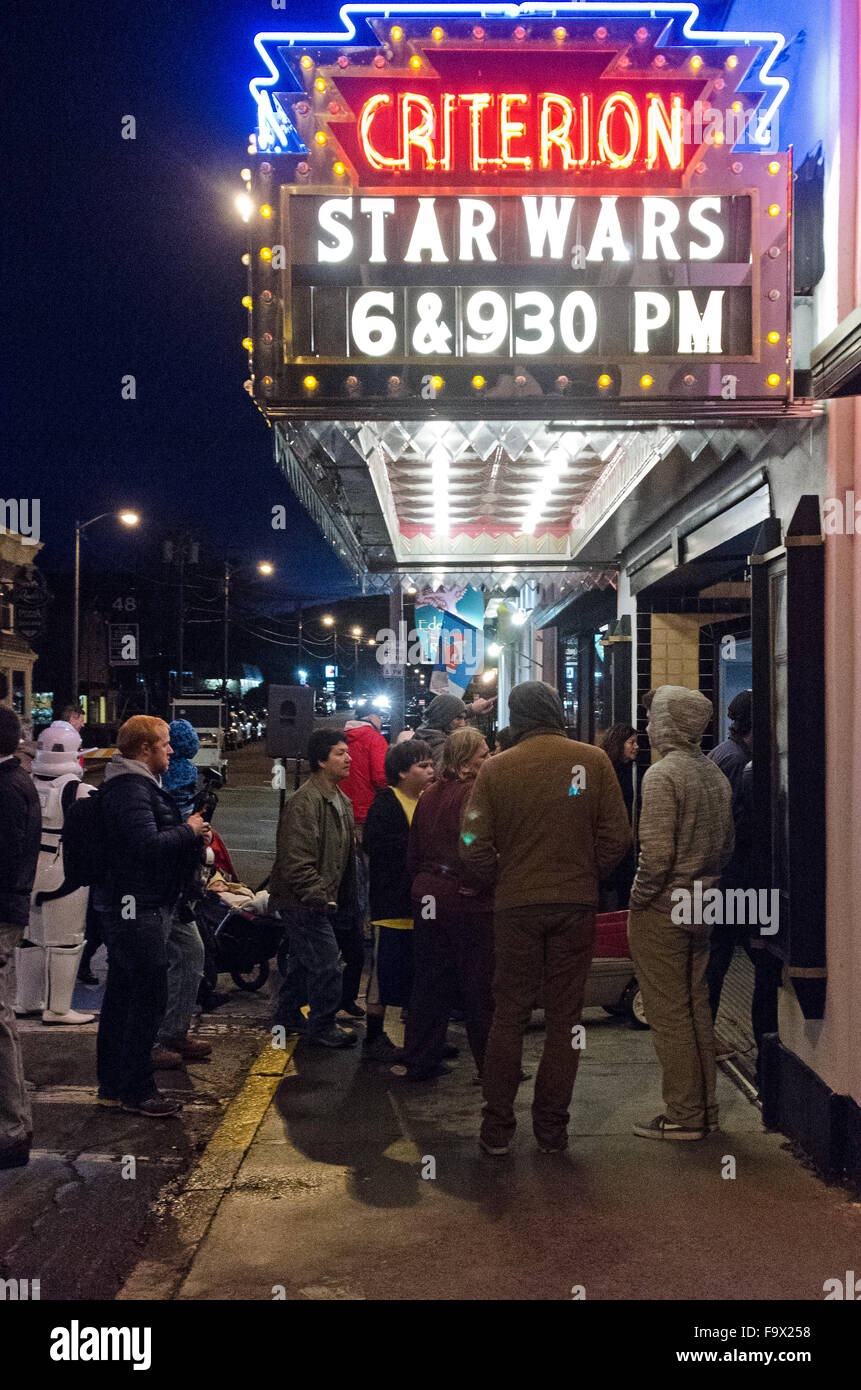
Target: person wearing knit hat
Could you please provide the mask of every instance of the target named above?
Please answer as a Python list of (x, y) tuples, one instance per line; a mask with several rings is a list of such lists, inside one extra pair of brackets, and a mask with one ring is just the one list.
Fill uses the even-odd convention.
[(441, 766), (444, 745), (449, 735), (457, 728), (464, 727), (471, 716), (487, 713), (493, 707), (494, 699), (477, 699), (469, 706), (457, 696), (444, 693), (435, 696), (426, 709), (423, 723), (416, 730), (416, 737), (430, 746), (437, 776)]
[(64, 879), (61, 836), (67, 810), (77, 798), (90, 795), (94, 789), (82, 783), (83, 774), (79, 759), (80, 735), (67, 721), (56, 721), (39, 735), (31, 774), (41, 806), (42, 824), (41, 843), (29, 920), (23, 944), (16, 951), (16, 1014), (41, 1013), (43, 1025), (79, 1025), (91, 1022), (95, 1015), (72, 1010), (71, 1003), (82, 952), (89, 889), (84, 888), (38, 905), (38, 895), (60, 889)]
[(642, 807), (639, 823), (640, 854), (629, 903), (628, 940), (655, 1048), (661, 1065), (664, 1112), (653, 1119), (633, 1125), (636, 1136), (661, 1140), (700, 1140), (717, 1127), (715, 1046), (706, 976), (709, 957), (709, 926), (697, 919), (697, 883), (700, 896), (715, 885), (732, 852), (734, 841), (730, 783), (701, 750), (701, 739), (712, 718), (712, 703), (699, 691), (666, 684), (657, 688), (650, 708), (647, 732), (652, 747), (661, 757), (644, 774)]
[(528, 681), (514, 687), (509, 698), (509, 722), (515, 745), (482, 763), (461, 823), (460, 856), (480, 884), (494, 887), (494, 1011), (482, 1074), (484, 1105), (479, 1144), (485, 1153), (502, 1156), (508, 1152), (516, 1126), (514, 1103), (520, 1079), (523, 1037), (535, 1000), (543, 990), (546, 1024), (544, 1051), (536, 1079), (532, 1113), (533, 1133), (542, 1152), (559, 1152), (566, 1148), (570, 1105), (580, 1053), (572, 1044), (572, 1031), (579, 1022), (591, 958), (599, 885), (631, 845), (631, 833), (620, 786), (608, 757), (601, 749), (567, 739), (561, 702), (555, 690), (544, 682)]

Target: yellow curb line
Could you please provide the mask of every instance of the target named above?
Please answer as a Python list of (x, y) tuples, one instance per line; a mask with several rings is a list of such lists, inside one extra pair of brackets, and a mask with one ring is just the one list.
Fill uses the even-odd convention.
[(170, 1204), (180, 1244), (185, 1230), (189, 1232), (194, 1219), (182, 1211), (183, 1199), (191, 1192), (208, 1192), (211, 1208), (203, 1230), (188, 1240), (181, 1263), (148, 1260), (144, 1254), (116, 1295), (117, 1300), (147, 1299), (168, 1301), (177, 1295), (223, 1199), (244, 1160), (275, 1093), (288, 1068), (299, 1038), (287, 1036), (285, 1048), (276, 1048), (268, 1041), (250, 1068), (248, 1075), (240, 1090), (230, 1103), (212, 1137)]

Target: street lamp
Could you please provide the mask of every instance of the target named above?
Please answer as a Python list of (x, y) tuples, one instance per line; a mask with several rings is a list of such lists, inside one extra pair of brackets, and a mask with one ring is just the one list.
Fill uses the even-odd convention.
[(337, 669), (338, 663), (338, 632), (334, 616), (328, 614), (321, 617), (321, 621), (324, 627), (332, 629), (333, 641), (333, 657), (334, 663)]
[(354, 641), (354, 666), (357, 675), (358, 672), (358, 649), (359, 641), (363, 633), (363, 629), (359, 626), (353, 626), (350, 631)]
[(139, 523), (140, 518), (137, 512), (127, 509), (117, 513), (106, 511), (82, 523), (76, 519), (75, 526), (74, 602), (73, 631), (73, 658), (72, 669), (73, 701), (77, 704), (79, 697), (79, 637), (80, 615), (80, 537), (82, 531), (106, 516), (114, 514), (126, 527), (133, 527)]
[[(224, 598), (223, 621), (223, 660), (222, 697), (226, 707), (227, 699), (229, 636), (229, 601), (231, 572), (235, 573), (243, 567), (235, 564), (232, 571), (229, 559), (225, 559), (224, 568), (224, 583), (223, 592)], [(256, 566), (258, 573), (270, 577), (274, 572), (274, 566), (269, 561), (259, 561)]]

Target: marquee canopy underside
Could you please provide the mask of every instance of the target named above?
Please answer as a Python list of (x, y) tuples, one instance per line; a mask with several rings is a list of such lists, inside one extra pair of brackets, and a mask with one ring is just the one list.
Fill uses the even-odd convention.
[(398, 581), (404, 588), (455, 575), (492, 586), (504, 574), (509, 585), (532, 581), (551, 586), (563, 577), (588, 588), (616, 570), (616, 554), (603, 555), (600, 546), (602, 528), (616, 509), (654, 469), (670, 458), (675, 468), (718, 467), (737, 452), (754, 462), (767, 446), (780, 450), (782, 431), (797, 432), (797, 424), (748, 420), (747, 427), (721, 426), (646, 425), (635, 421), (594, 426), (534, 421), (453, 421), (427, 418), (416, 421), (275, 421), (276, 459), (293, 489), (338, 554), (371, 591), (384, 591)]

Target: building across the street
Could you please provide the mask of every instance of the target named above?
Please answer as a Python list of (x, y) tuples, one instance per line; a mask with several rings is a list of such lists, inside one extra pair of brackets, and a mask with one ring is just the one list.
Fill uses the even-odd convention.
[(30, 644), (43, 625), (46, 594), (44, 578), (34, 562), (43, 545), (36, 538), (0, 528), (0, 702), (10, 705), (25, 721), (31, 719), (33, 686), (33, 667), (38, 655)]

